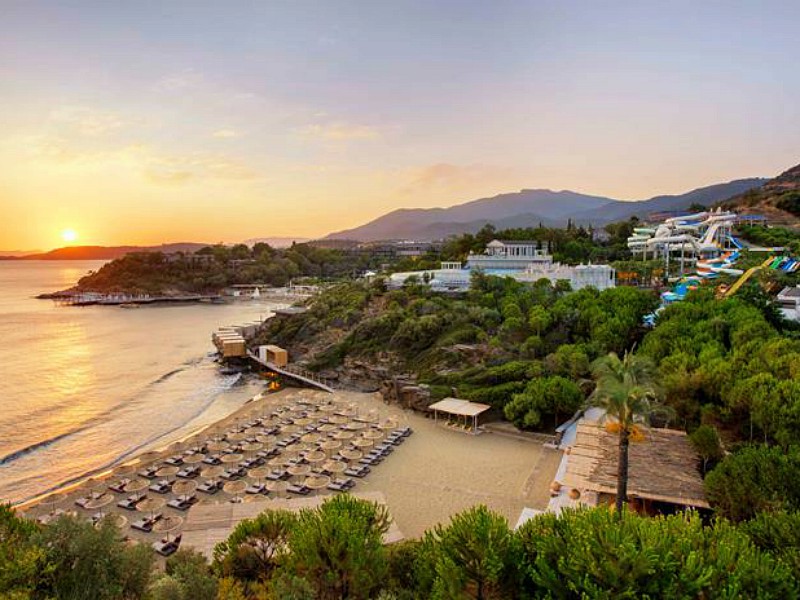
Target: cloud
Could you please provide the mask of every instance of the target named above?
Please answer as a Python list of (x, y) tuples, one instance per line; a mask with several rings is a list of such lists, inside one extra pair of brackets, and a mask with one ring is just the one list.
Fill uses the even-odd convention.
[(402, 188), (401, 192), (407, 194), (436, 190), (454, 190), (478, 186), (493, 182), (499, 182), (510, 179), (514, 174), (513, 168), (482, 164), (458, 165), (447, 163), (437, 163), (414, 170), (410, 175), (411, 181)]
[(354, 124), (341, 121), (333, 121), (326, 123), (315, 123), (307, 125), (297, 130), (302, 137), (329, 142), (334, 142), (360, 140), (374, 140), (381, 137), (380, 131), (376, 128), (371, 126), (359, 124)]
[(98, 137), (106, 135), (124, 127), (126, 123), (120, 116), (112, 112), (103, 111), (84, 106), (63, 106), (50, 111), (49, 120), (52, 124), (80, 135), (90, 137)]
[(242, 135), (238, 131), (231, 129), (220, 129), (212, 133), (212, 137), (220, 139), (230, 139), (239, 137)]
[(180, 91), (199, 87), (203, 83), (204, 79), (203, 75), (194, 69), (189, 68), (176, 73), (164, 76), (159, 79), (156, 84), (156, 89), (160, 91), (171, 92)]

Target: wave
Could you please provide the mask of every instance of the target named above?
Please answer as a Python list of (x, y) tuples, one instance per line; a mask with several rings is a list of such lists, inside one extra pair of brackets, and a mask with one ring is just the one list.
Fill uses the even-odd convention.
[[(70, 430), (40, 441), (35, 442), (0, 457), (0, 467), (8, 465), (21, 458), (40, 450), (45, 449), (55, 443), (63, 440), (87, 430), (98, 423), (105, 421), (122, 407), (129, 408), (140, 394), (134, 394), (129, 401), (122, 401), (97, 414)], [(175, 375), (185, 370), (189, 366), (197, 366), (203, 363), (203, 358), (198, 359), (191, 359), (182, 366), (172, 370), (162, 375), (145, 385), (143, 389), (151, 388), (168, 380)], [(218, 391), (214, 395), (230, 387), (238, 381), (238, 377), (228, 385), (224, 379), (220, 384), (224, 387)], [(38, 412), (52, 412), (53, 407), (51, 406), (29, 414), (27, 418), (34, 418)], [(200, 415), (213, 400), (212, 396), (206, 405), (200, 410)], [(189, 420), (195, 418), (199, 415), (194, 415)], [(163, 434), (171, 433), (174, 429)]]

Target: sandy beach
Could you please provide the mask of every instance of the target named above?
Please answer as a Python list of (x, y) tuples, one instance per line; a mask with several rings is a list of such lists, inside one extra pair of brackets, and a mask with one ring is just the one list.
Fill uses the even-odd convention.
[[(513, 526), (523, 507), (545, 509), (549, 498), (549, 486), (556, 471), (562, 453), (544, 447), (539, 443), (495, 433), (470, 434), (449, 428), (421, 415), (385, 404), (378, 395), (339, 391), (334, 394), (311, 390), (290, 388), (279, 392), (260, 395), (229, 416), (184, 440), (159, 451), (148, 452), (109, 472), (21, 507), (29, 517), (37, 518), (62, 511), (73, 511), (89, 519), (97, 510), (77, 508), (74, 501), (94, 491), (109, 494), (108, 485), (124, 477), (140, 482), (137, 473), (149, 465), (164, 465), (164, 460), (244, 426), (246, 422), (301, 404), (313, 411), (315, 407), (333, 402), (336, 406), (347, 407), (355, 416), (383, 423), (390, 419), (399, 426), (410, 426), (415, 432), (380, 464), (372, 467), (372, 472), (357, 481), (355, 492), (381, 492), (397, 525), (405, 537), (418, 537), (427, 529), (447, 521), (454, 514), (476, 504), (484, 504), (505, 516)], [(118, 508), (116, 502), (128, 496), (127, 490), (103, 501), (102, 512), (124, 516), (123, 531), (132, 538), (153, 541), (159, 538), (159, 533), (143, 533), (130, 528), (129, 523), (142, 517), (142, 513)], [(200, 503), (227, 502), (232, 496), (222, 491), (212, 496), (197, 494)], [(181, 522), (191, 510), (181, 512), (164, 506), (158, 511)], [(149, 497), (167, 501), (175, 496), (149, 493)], [(179, 524), (171, 533), (176, 535), (181, 529)]]

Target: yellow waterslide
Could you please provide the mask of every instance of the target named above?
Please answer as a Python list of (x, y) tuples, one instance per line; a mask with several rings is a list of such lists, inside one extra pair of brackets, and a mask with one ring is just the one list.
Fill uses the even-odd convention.
[(754, 273), (768, 266), (775, 258), (771, 256), (760, 265), (752, 267), (749, 269), (742, 275), (737, 280), (725, 293), (725, 297), (729, 297), (735, 294), (740, 289), (743, 284), (747, 282)]

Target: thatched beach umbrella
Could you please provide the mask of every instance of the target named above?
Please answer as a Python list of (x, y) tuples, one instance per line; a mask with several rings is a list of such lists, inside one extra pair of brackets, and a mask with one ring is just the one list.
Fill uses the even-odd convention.
[(339, 431), (334, 435), (334, 439), (342, 441), (345, 441), (353, 439), (355, 434), (350, 431)]
[(331, 473), (340, 473), (347, 469), (347, 465), (345, 462), (336, 460), (330, 460), (323, 463), (322, 468), (324, 470)]
[(138, 461), (140, 465), (154, 461), (162, 455), (162, 453), (157, 451), (148, 451), (138, 456)]
[(229, 433), (227, 437), (229, 441), (240, 441), (245, 440), (248, 436), (246, 433), (238, 431), (234, 431), (236, 432)]
[(167, 477), (175, 475), (180, 469), (175, 466), (164, 466), (159, 468), (155, 475), (158, 477)]
[(395, 419), (389, 419), (379, 424), (379, 428), (384, 431), (396, 429), (399, 425), (399, 421)]
[(294, 420), (294, 424), (301, 427), (304, 427), (311, 424), (312, 422), (311, 418), (306, 417), (302, 417)]
[(308, 462), (314, 464), (322, 462), (326, 460), (328, 456), (324, 452), (320, 451), (315, 451), (306, 453), (305, 457)]
[(279, 455), (269, 460), (267, 464), (271, 467), (280, 467), (285, 466), (288, 460), (287, 456), (281, 456)]
[(260, 434), (256, 436), (257, 441), (264, 444), (270, 444), (274, 442), (276, 438), (272, 435), (266, 434)]
[(124, 486), (124, 491), (127, 493), (132, 493), (140, 491), (145, 489), (151, 484), (148, 480), (139, 478), (130, 482)]
[(233, 454), (228, 454), (221, 457), (221, 461), (226, 464), (231, 464), (240, 462), (245, 457), (241, 454), (237, 453), (231, 453)]
[(248, 486), (247, 482), (243, 480), (238, 480), (227, 482), (223, 487), (223, 491), (231, 496), (230, 502), (241, 502), (239, 495), (245, 491)]
[(359, 421), (353, 421), (346, 426), (350, 430), (357, 431), (365, 429), (367, 426), (367, 424), (363, 422)]
[(205, 467), (201, 472), (201, 476), (205, 479), (212, 479), (217, 477), (223, 473), (224, 469), (223, 467), (216, 465)]
[(368, 439), (361, 437), (363, 438), (358, 438), (352, 441), (352, 445), (361, 448), (372, 446), (373, 444), (372, 440)]
[(301, 442), (308, 443), (315, 443), (320, 441), (323, 437), (318, 433), (307, 433), (301, 437)]
[(331, 452), (338, 449), (342, 446), (342, 442), (338, 440), (326, 440), (319, 445), (321, 449), (327, 452)]
[(330, 477), (323, 475), (312, 475), (314, 476), (307, 477), (304, 482), (304, 485), (312, 490), (316, 493), (317, 491), (326, 487), (331, 481)]
[(341, 450), (340, 450), (339, 454), (344, 458), (349, 461), (354, 461), (362, 458), (363, 454), (360, 450), (355, 449), (351, 448), (346, 448)]
[(243, 446), (244, 452), (249, 453), (254, 453), (260, 451), (264, 447), (264, 443), (248, 443)]
[(287, 434), (291, 434), (296, 433), (300, 431), (300, 427), (294, 424), (288, 424), (290, 425), (285, 425), (281, 426), (281, 432)]
[(194, 453), (184, 457), (184, 463), (191, 465), (201, 463), (205, 459), (205, 455), (198, 453)]
[(149, 513), (150, 519), (152, 519), (155, 512), (164, 506), (166, 502), (163, 498), (146, 498), (137, 504), (136, 509), (140, 512)]
[(115, 497), (112, 493), (108, 493), (100, 496), (100, 497), (90, 500), (86, 504), (86, 510), (96, 510), (105, 506), (115, 501)]
[(323, 412), (330, 413), (336, 412), (339, 408), (337, 404), (331, 403), (327, 403), (329, 404), (324, 404), (319, 406), (318, 409)]
[(222, 440), (215, 440), (217, 441), (212, 441), (207, 444), (208, 449), (212, 451), (220, 451), (226, 449), (230, 446), (229, 442)]
[(297, 477), (305, 476), (309, 474), (311, 470), (310, 465), (298, 464), (300, 465), (294, 465), (290, 466), (287, 470), (292, 476)]
[(322, 433), (329, 433), (335, 431), (337, 431), (340, 427), (335, 424), (330, 423), (326, 423), (318, 427), (318, 431)]
[(334, 415), (329, 418), (329, 423), (332, 424), (339, 425), (348, 423), (351, 420), (347, 416), (339, 415)]
[(196, 481), (192, 480), (181, 480), (173, 483), (171, 488), (173, 493), (177, 495), (183, 495), (190, 494), (196, 490), (197, 486)]
[(282, 492), (285, 492), (288, 486), (288, 482), (281, 480), (271, 481), (267, 482), (266, 486), (268, 491), (277, 495)]
[(178, 529), (182, 526), (184, 519), (177, 515), (166, 515), (153, 525), (153, 531), (159, 533), (167, 533), (166, 539), (169, 543), (169, 533)]
[(131, 473), (135, 471), (140, 465), (130, 463), (126, 463), (121, 465), (114, 467), (113, 471), (115, 475), (123, 475)]
[(59, 492), (55, 492), (41, 499), (38, 504), (49, 509), (54, 507), (63, 502), (67, 499), (67, 495), (63, 493)]
[(377, 440), (381, 439), (384, 435), (383, 433), (374, 429), (370, 429), (362, 434), (362, 438), (370, 440)]
[(256, 467), (248, 471), (248, 477), (255, 479), (258, 484), (272, 471), (269, 467)]

